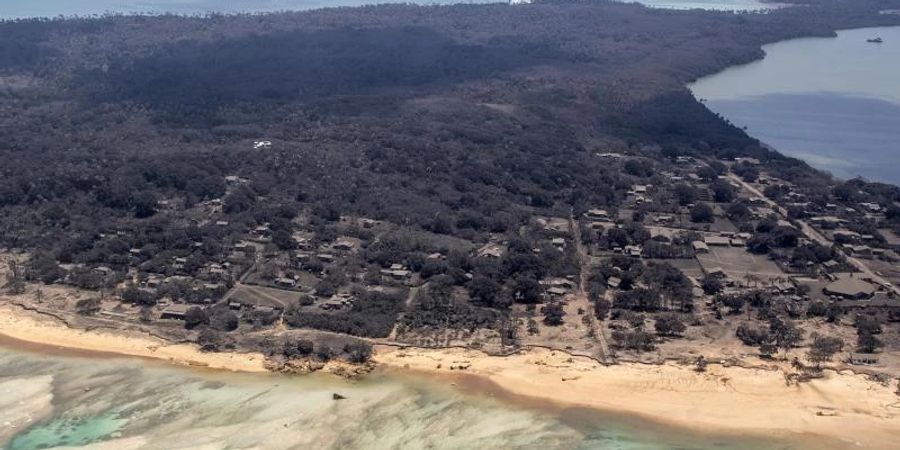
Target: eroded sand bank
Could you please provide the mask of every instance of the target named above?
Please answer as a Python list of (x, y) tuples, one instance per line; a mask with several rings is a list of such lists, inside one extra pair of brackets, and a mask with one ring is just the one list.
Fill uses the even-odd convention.
[(491, 357), (477, 351), (461, 349), (404, 349), (380, 347), (376, 355), (377, 362), (382, 365), (434, 374), (462, 373), (488, 378), (499, 387), (513, 394), (552, 401), (566, 405), (624, 412), (703, 432), (718, 433), (751, 433), (791, 437), (828, 438), (836, 449), (850, 445), (862, 448), (895, 448), (900, 439), (900, 397), (894, 392), (896, 385), (882, 386), (859, 375), (827, 371), (824, 378), (797, 385), (787, 385), (783, 371), (710, 365), (705, 373), (696, 373), (693, 368), (670, 364), (659, 365), (631, 364), (603, 366), (592, 359), (572, 356), (563, 352), (537, 349), (506, 357)]
[(187, 344), (172, 344), (146, 334), (99, 330), (87, 331), (72, 329), (54, 319), (33, 314), (11, 305), (2, 305), (0, 309), (0, 334), (19, 340), (33, 343), (66, 348), (164, 360), (177, 364), (246, 372), (265, 372), (264, 362), (265, 358), (262, 354), (244, 353), (209, 353), (200, 351), (196, 346)]

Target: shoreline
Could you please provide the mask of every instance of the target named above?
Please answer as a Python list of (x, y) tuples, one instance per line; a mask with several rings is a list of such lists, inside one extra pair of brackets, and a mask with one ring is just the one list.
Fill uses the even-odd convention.
[[(661, 364), (627, 363), (605, 366), (588, 357), (571, 355), (559, 350), (533, 347), (508, 356), (490, 356), (480, 351), (460, 348), (429, 349), (375, 345), (374, 363), (384, 371), (418, 376), (452, 384), (455, 388), (474, 395), (491, 395), (507, 402), (557, 411), (583, 408), (613, 415), (622, 415), (704, 435), (737, 435), (776, 438), (809, 443), (813, 448), (838, 449), (851, 445), (859, 448), (888, 449), (900, 438), (900, 398), (894, 391), (896, 383), (885, 387), (854, 373), (827, 371), (824, 378), (797, 385), (787, 386), (782, 370), (710, 364), (705, 374), (669, 361)], [(137, 332), (103, 332), (78, 330), (13, 305), (0, 305), (0, 345), (27, 351), (47, 351), (53, 355), (89, 357), (135, 357), (170, 363), (192, 369), (212, 369), (262, 374), (267, 372), (262, 354), (242, 353), (206, 353), (189, 344), (174, 344)]]
[(157, 360), (188, 367), (217, 369), (237, 372), (268, 373), (264, 365), (265, 359), (264, 355), (256, 353), (215, 353), (203, 352), (192, 344), (174, 344), (148, 334), (134, 332), (97, 330), (89, 331), (71, 328), (50, 317), (42, 316), (11, 304), (0, 305), (0, 335), (12, 340), (47, 348), (55, 348), (59, 350), (58, 354), (76, 356), (87, 354), (97, 355), (134, 357)]
[[(488, 356), (477, 350), (396, 348), (379, 346), (374, 359), (380, 366), (435, 377), (457, 377), (463, 386), (465, 377), (480, 377), (509, 395), (552, 403), (561, 408), (586, 408), (609, 413), (619, 413), (703, 434), (772, 437), (810, 443), (811, 448), (844, 448), (848, 446), (877, 449), (893, 448), (900, 437), (900, 398), (894, 392), (895, 386), (885, 387), (856, 374), (827, 371), (824, 378), (797, 385), (787, 386), (782, 370), (710, 364), (705, 373), (696, 373), (692, 368), (669, 362), (657, 365), (632, 363), (604, 366), (587, 357), (573, 356), (561, 351), (534, 348), (508, 357)], [(484, 386), (474, 389), (484, 392)]]

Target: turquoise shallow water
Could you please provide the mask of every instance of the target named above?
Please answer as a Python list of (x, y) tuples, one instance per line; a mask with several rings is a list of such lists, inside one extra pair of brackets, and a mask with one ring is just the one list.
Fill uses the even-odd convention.
[[(804, 159), (813, 166), (829, 171), (842, 178), (861, 176), (869, 179), (900, 184), (900, 56), (900, 26), (839, 31), (837, 38), (814, 38), (793, 40), (765, 46), (766, 56), (763, 60), (733, 68), (699, 80), (690, 86), (696, 97), (705, 101), (710, 109), (723, 115), (738, 126), (746, 127), (748, 133), (786, 154)], [(879, 36), (885, 41), (879, 45), (866, 41)]]
[(13, 439), (8, 446), (9, 450), (32, 450), (62, 446), (82, 446), (96, 442), (112, 436), (123, 426), (125, 421), (114, 412), (110, 412), (86, 418), (63, 417), (31, 428), (26, 432)]
[[(95, 449), (255, 448), (276, 449), (312, 448), (321, 449), (619, 449), (623, 450), (800, 448), (788, 442), (734, 437), (701, 436), (636, 419), (579, 409), (548, 408), (534, 403), (495, 399), (490, 391), (463, 393), (439, 381), (380, 374), (358, 382), (348, 382), (328, 375), (295, 377), (225, 373), (174, 368), (151, 362), (122, 359), (84, 359), (0, 349), (0, 449), (27, 450), (57, 447)], [(346, 396), (346, 400), (334, 401), (333, 392)]]

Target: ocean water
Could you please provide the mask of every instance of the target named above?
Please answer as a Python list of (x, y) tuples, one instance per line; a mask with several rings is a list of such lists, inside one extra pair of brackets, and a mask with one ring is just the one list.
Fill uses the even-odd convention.
[[(798, 39), (765, 46), (766, 56), (763, 60), (737, 67), (701, 79), (689, 86), (697, 98), (703, 100), (710, 109), (722, 115), (738, 126), (745, 127), (748, 133), (782, 152), (805, 160), (812, 165), (843, 178), (862, 176), (868, 179), (900, 184), (900, 55), (900, 26), (839, 31), (837, 38), (816, 38)], [(881, 37), (884, 42), (880, 44), (866, 42), (873, 37)]]
[(780, 6), (774, 3), (765, 3), (758, 0), (637, 0), (637, 2), (654, 8), (677, 9), (699, 9), (712, 10), (735, 11), (757, 11), (775, 8)]
[(450, 4), (455, 3), (487, 3), (491, 0), (311, 0), (0, 0), (0, 18), (18, 18), (98, 15), (108, 13), (134, 14), (139, 13), (169, 13), (189, 15), (213, 13), (254, 13), (304, 10), (331, 7), (344, 7), (386, 3)]
[[(802, 448), (789, 443), (736, 437), (699, 436), (636, 419), (627, 419), (588, 410), (551, 408), (531, 403), (493, 397), (491, 390), (461, 391), (444, 381), (408, 377), (401, 375), (376, 374), (362, 381), (348, 382), (329, 375), (289, 376), (238, 374), (177, 368), (146, 360), (68, 357), (59, 351), (47, 354), (0, 348), (0, 449), (29, 450), (48, 448), (116, 449), (243, 448), (287, 449), (300, 448), (333, 449), (615, 449), (619, 450), (692, 449), (757, 449)], [(333, 400), (334, 392), (347, 397), (343, 400)]]
[[(304, 10), (328, 7), (342, 7), (384, 3), (450, 4), (463, 3), (508, 3), (501, 0), (0, 0), (0, 18), (13, 19), (19, 18), (98, 15), (108, 13), (120, 13), (124, 14), (147, 13), (204, 14), (212, 12), (225, 13), (252, 12), (269, 12), (289, 10)], [(763, 3), (758, 0), (641, 0), (637, 2), (653, 7), (676, 9), (757, 10), (772, 8), (772, 4)]]

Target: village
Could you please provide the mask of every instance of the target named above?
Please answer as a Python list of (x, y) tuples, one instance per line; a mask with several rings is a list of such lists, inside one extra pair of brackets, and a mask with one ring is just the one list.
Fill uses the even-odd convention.
[[(214, 199), (187, 207), (174, 198), (158, 202), (161, 213), (179, 216), (187, 229), (174, 249), (159, 252), (143, 230), (114, 229), (98, 237), (112, 253), (104, 258), (117, 263), (92, 266), (10, 256), (7, 286), (15, 286), (18, 278), (50, 284), (22, 301), (33, 307), (78, 313), (83, 318), (143, 327), (181, 338), (196, 338), (196, 331), (210, 328), (228, 335), (282, 334), (294, 329), (347, 334), (372, 340), (429, 347), (462, 345), (502, 354), (527, 345), (557, 348), (606, 362), (696, 357), (729, 359), (758, 355), (767, 342), (755, 336), (776, 320), (792, 321), (807, 338), (826, 332), (843, 340), (838, 362), (900, 368), (893, 351), (900, 342), (898, 331), (881, 325), (900, 320), (898, 255), (900, 239), (886, 224), (888, 206), (869, 201), (849, 203), (831, 195), (825, 203), (767, 172), (752, 157), (719, 162), (678, 155), (660, 173), (634, 176), (616, 204), (538, 209), (516, 229), (466, 239), (370, 218), (285, 209), (266, 222), (226, 213), (226, 200)], [(598, 152), (595, 157), (633, 173), (646, 157)], [(233, 175), (226, 178), (229, 194), (241, 191), (248, 180)]]

